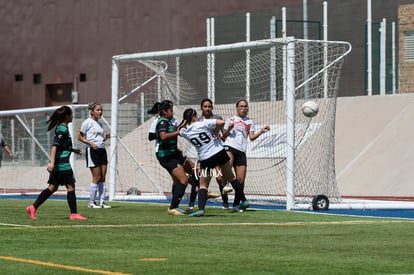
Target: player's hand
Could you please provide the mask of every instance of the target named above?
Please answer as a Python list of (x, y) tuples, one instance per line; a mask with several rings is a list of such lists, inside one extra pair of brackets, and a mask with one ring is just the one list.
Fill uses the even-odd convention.
[(270, 126), (266, 125), (267, 126), (264, 126), (261, 130), (262, 133), (267, 132), (270, 130)]
[(82, 150), (78, 149), (72, 149), (72, 152), (79, 155), (82, 155), (83, 151), (82, 153)]
[(54, 164), (49, 163), (47, 169), (47, 170), (50, 174), (53, 170), (54, 166)]

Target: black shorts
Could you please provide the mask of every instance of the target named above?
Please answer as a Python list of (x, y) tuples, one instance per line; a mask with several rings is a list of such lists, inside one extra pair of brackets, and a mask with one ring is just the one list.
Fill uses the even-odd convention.
[(222, 150), (213, 156), (205, 160), (200, 161), (200, 169), (203, 169), (208, 168), (213, 169), (218, 165), (220, 166), (224, 164), (230, 160), (230, 159), (225, 150), (224, 149)]
[(224, 146), (225, 150), (231, 152), (233, 156), (233, 166), (247, 166), (247, 160), (246, 153), (239, 150), (233, 148), (229, 146)]
[(86, 150), (86, 167), (91, 168), (98, 167), (103, 165), (107, 165), (108, 163), (107, 157), (107, 153), (105, 148), (99, 148), (96, 150), (90, 147), (87, 147)]
[(73, 184), (76, 182), (72, 170), (64, 171), (54, 171), (54, 170), (50, 173), (49, 177), (48, 184), (59, 185)]
[(175, 153), (175, 154), (163, 157), (158, 157), (157, 155), (158, 162), (159, 160), (160, 165), (168, 171), (170, 175), (172, 175), (172, 171), (176, 168), (183, 165), (186, 159), (181, 152), (180, 152)]

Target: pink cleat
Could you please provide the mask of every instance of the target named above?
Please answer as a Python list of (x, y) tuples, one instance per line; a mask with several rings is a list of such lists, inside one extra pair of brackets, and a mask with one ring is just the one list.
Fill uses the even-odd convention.
[(31, 206), (26, 207), (26, 211), (28, 214), (30, 219), (35, 220), (37, 219), (36, 214), (36, 210), (34, 206), (33, 205), (29, 205)]
[(70, 220), (88, 220), (88, 218), (80, 215), (81, 214), (76, 213), (72, 213), (71, 215), (70, 213)]

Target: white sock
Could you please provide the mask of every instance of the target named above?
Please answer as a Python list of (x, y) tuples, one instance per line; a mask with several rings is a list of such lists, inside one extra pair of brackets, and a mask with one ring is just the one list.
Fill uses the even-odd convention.
[(91, 183), (90, 186), (90, 204), (94, 204), (95, 202), (96, 197), (96, 193), (98, 189), (98, 185), (94, 183)]
[(102, 205), (104, 201), (106, 188), (104, 182), (100, 182), (98, 183), (99, 197), (99, 204)]

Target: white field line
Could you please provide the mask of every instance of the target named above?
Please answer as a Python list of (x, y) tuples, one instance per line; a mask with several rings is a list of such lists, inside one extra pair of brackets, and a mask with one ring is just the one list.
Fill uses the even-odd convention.
[(414, 223), (414, 220), (378, 220), (374, 221), (366, 220), (356, 221), (343, 221), (321, 222), (300, 222), (262, 223), (203, 223), (185, 224), (181, 223), (175, 224), (131, 224), (109, 225), (111, 224), (103, 225), (64, 225), (38, 226), (24, 225), (4, 224), (0, 224), (0, 226), (5, 226), (1, 229), (11, 228), (16, 229), (45, 229), (68, 228), (131, 228), (136, 227), (140, 228), (163, 227), (208, 227), (214, 226), (218, 227), (223, 226), (253, 226), (286, 227), (309, 226), (332, 225), (348, 225), (387, 224), (410, 223)]

